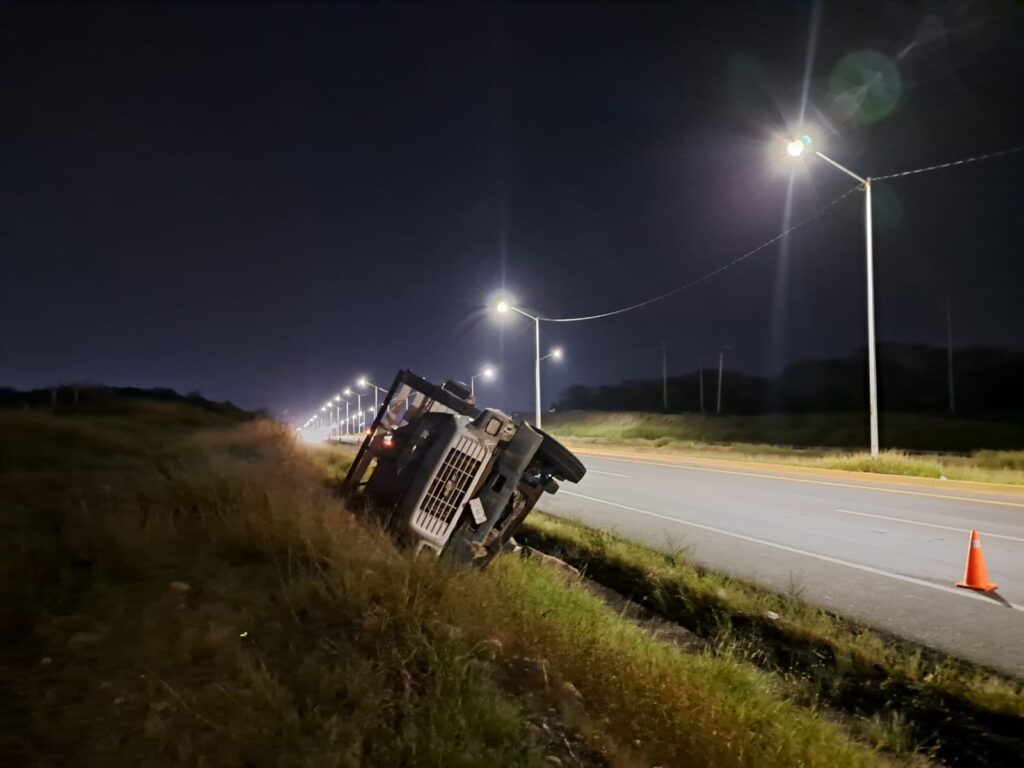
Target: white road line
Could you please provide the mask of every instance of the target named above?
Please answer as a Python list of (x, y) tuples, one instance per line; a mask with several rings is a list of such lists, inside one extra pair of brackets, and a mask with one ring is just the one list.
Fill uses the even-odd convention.
[[(855, 511), (846, 509), (836, 508), (834, 511), (842, 513), (885, 520), (946, 530), (963, 533), (970, 533), (971, 529), (962, 528), (929, 523), (902, 518)], [(987, 538), (997, 538), (1024, 543), (1024, 538), (1007, 535), (1003, 535), (984, 531), (979, 531)]]
[(963, 598), (979, 600), (986, 604), (999, 607), (1009, 607), (1024, 613), (1024, 606), (1013, 603), (1000, 603), (972, 591), (950, 587), (844, 560), (784, 545), (665, 515), (660, 514), (573, 492), (562, 490), (561, 493), (648, 516), (730, 537), (834, 564), (940, 591)]
[(592, 474), (605, 475), (623, 478), (631, 478), (631, 475), (622, 474), (613, 472), (604, 471), (588, 468), (587, 471), (588, 474)]

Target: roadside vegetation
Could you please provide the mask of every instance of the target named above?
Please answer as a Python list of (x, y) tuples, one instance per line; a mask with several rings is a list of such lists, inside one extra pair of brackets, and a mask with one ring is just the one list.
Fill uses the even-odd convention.
[[(886, 450), (876, 459), (864, 451), (841, 449), (853, 445), (846, 414), (829, 417), (815, 415), (724, 417), (697, 414), (675, 415), (632, 413), (567, 412), (551, 415), (546, 423), (548, 430), (574, 445), (710, 458), (730, 459), (840, 470), (1015, 485), (1024, 485), (1024, 450), (975, 449), (968, 453), (911, 453), (904, 450)], [(962, 422), (906, 415), (887, 417), (883, 444), (904, 446), (994, 445), (1024, 445), (1024, 428), (1014, 425)], [(941, 448), (917, 448), (924, 452)]]
[(429, 559), (412, 559), (378, 530), (350, 517), (331, 494), (323, 474), (340, 472), (346, 459), (339, 451), (308, 453), (278, 424), (181, 404), (134, 401), (65, 411), (0, 412), (0, 618), (6, 641), (0, 655), (0, 764), (327, 766), (864, 766), (922, 761), (898, 728), (874, 718), (840, 717), (794, 695), (784, 682), (738, 653), (692, 652), (623, 617), (577, 579), (537, 558), (502, 557), (485, 572), (467, 571)]
[(518, 539), (581, 569), (588, 578), (638, 603), (661, 618), (680, 624), (700, 638), (702, 650), (719, 658), (744, 659), (775, 674), (795, 699), (858, 715), (853, 729), (878, 728), (878, 740), (902, 741), (935, 751), (946, 763), (970, 758), (974, 765), (1009, 765), (1024, 748), (1024, 739), (1019, 736), (1024, 710), (1024, 683), (882, 634), (809, 605), (797, 593), (784, 595), (696, 567), (681, 553), (667, 554), (571, 521), (534, 512), (527, 520)]

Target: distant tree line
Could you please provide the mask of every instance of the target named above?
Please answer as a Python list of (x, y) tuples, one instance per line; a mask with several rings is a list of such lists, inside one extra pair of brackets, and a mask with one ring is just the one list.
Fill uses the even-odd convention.
[[(780, 374), (771, 377), (757, 376), (727, 369), (723, 373), (723, 413), (744, 414), (775, 412), (805, 413), (864, 410), (867, 400), (866, 354), (862, 351), (845, 358), (798, 361), (787, 366)], [(1024, 419), (1024, 351), (976, 347), (956, 350), (954, 371), (956, 415)], [(947, 351), (926, 345), (886, 344), (878, 346), (880, 409), (886, 411), (949, 413)], [(615, 385), (586, 386), (573, 385), (564, 390), (555, 406), (560, 410), (663, 411), (661, 378), (645, 380), (627, 380)], [(700, 411), (701, 370), (668, 377), (668, 413)], [(704, 411), (715, 412), (718, 378), (717, 368), (703, 368)]]
[(115, 387), (91, 383), (77, 384), (62, 384), (51, 387), (26, 390), (0, 387), (0, 408), (16, 408), (27, 409), (43, 407), (61, 407), (78, 406), (84, 409), (102, 409), (116, 408), (118, 403), (130, 400), (150, 400), (188, 404), (218, 414), (240, 418), (251, 418), (267, 415), (262, 411), (250, 412), (239, 408), (229, 401), (219, 402), (209, 400), (196, 391), (183, 395), (170, 388)]

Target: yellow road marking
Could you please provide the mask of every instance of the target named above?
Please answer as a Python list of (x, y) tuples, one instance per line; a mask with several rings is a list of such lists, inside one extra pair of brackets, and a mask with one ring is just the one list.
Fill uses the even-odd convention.
[(596, 452), (576, 451), (582, 455), (590, 455), (624, 462), (695, 471), (701, 471), (781, 481), (849, 488), (886, 493), (908, 495), (956, 501), (1024, 509), (1024, 503), (960, 496), (956, 496), (919, 491), (878, 487), (866, 484), (833, 482), (788, 476), (729, 470), (690, 464), (657, 462), (646, 460), (624, 458), (620, 455)]

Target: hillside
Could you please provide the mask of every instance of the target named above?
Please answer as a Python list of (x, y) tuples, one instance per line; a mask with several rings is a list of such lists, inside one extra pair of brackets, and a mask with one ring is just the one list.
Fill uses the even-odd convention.
[(412, 560), (380, 532), (351, 518), (331, 495), (322, 467), (339, 467), (336, 455), (309, 454), (278, 424), (183, 403), (131, 399), (81, 409), (0, 411), (0, 552), (4, 637), (0, 763), (5, 765), (492, 766), (580, 765), (867, 766), (887, 761), (826, 713), (799, 705), (773, 677), (731, 655), (711, 656), (662, 638), (625, 619), (564, 572), (535, 559), (502, 557), (486, 572), (466, 571), (427, 559)]

